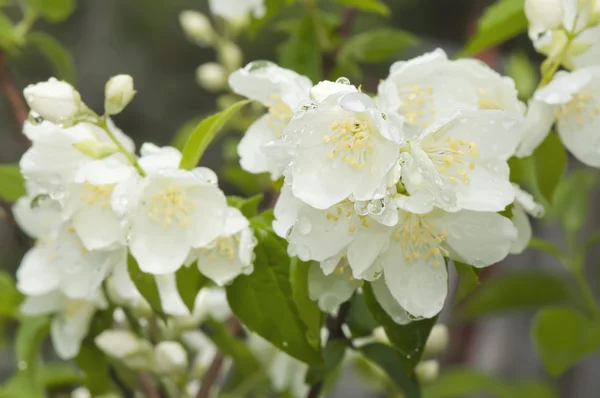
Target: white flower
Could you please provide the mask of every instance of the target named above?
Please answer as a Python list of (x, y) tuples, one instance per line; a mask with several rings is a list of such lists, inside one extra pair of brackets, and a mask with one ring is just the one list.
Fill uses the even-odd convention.
[[(204, 246), (222, 234), (227, 208), (225, 196), (214, 182), (206, 179), (207, 174), (215, 174), (202, 168), (191, 171), (177, 169), (182, 155), (175, 149), (167, 147), (160, 149), (153, 146), (143, 146), (142, 151), (143, 157), (138, 161), (148, 174), (136, 189), (138, 198), (132, 215), (130, 237), (130, 251), (137, 261), (142, 271), (155, 274), (166, 274), (174, 272), (184, 263), (191, 249)], [(132, 200), (125, 196), (124, 201)], [(123, 200), (116, 197), (116, 201)]]
[(535, 100), (543, 102), (554, 107), (554, 115), (557, 120), (557, 129), (562, 142), (573, 155), (582, 162), (593, 167), (600, 167), (600, 136), (597, 131), (600, 127), (600, 92), (598, 88), (600, 83), (600, 65), (581, 69), (570, 73), (562, 71), (558, 72), (550, 83), (536, 92)]
[(533, 152), (545, 139), (554, 123), (554, 117), (552, 107), (546, 103), (532, 99), (530, 99), (528, 108), (523, 128), (523, 135), (514, 155), (520, 158), (530, 156)]
[(534, 37), (540, 32), (558, 27), (563, 23), (563, 11), (562, 0), (525, 0), (525, 13), (529, 22), (529, 26), (530, 36)]
[(513, 254), (518, 254), (523, 252), (527, 247), (532, 236), (532, 230), (528, 215), (538, 218), (542, 217), (545, 211), (544, 207), (533, 199), (532, 195), (524, 191), (517, 185), (514, 184), (513, 185), (515, 192), (515, 201), (512, 210), (512, 215), (511, 219), (517, 231), (517, 237), (512, 246), (510, 252)]
[(447, 292), (447, 274), (444, 257), (448, 257), (480, 268), (497, 262), (506, 257), (516, 237), (516, 231), (510, 220), (495, 213), (487, 212), (476, 212), (464, 210), (454, 213), (448, 213), (438, 210), (427, 214), (419, 215), (401, 211), (399, 222), (391, 237), (388, 249), (381, 254), (378, 259), (383, 269), (384, 277), (389, 290), (400, 306), (413, 316), (430, 318), (436, 315), (442, 308)]
[(436, 360), (426, 360), (418, 363), (414, 369), (415, 375), (419, 381), (419, 382), (424, 384), (429, 383), (433, 381), (438, 377), (439, 373), (439, 362)]
[(180, 23), (187, 37), (200, 45), (206, 46), (212, 42), (213, 33), (213, 29), (209, 20), (204, 14), (190, 10), (185, 10), (180, 13), (179, 17)]
[(196, 80), (200, 86), (208, 91), (215, 92), (221, 90), (226, 87), (227, 79), (227, 72), (223, 66), (215, 62), (208, 62), (199, 66), (196, 71)]
[(318, 262), (312, 262), (310, 266), (308, 279), (309, 295), (312, 300), (317, 302), (321, 310), (330, 313), (336, 313), (340, 305), (350, 299), (356, 288), (360, 286), (361, 281), (353, 278), (351, 270), (347, 263), (342, 262), (342, 265), (329, 275), (325, 275)]
[(79, 351), (82, 342), (88, 332), (90, 324), (94, 315), (97, 310), (106, 308), (107, 304), (100, 294), (94, 296), (90, 296), (86, 299), (69, 299), (58, 291), (54, 291), (47, 294), (26, 297), (21, 306), (22, 314), (34, 316), (39, 315), (53, 314), (51, 329), (51, 339), (55, 350), (58, 356), (63, 359), (70, 359), (75, 357)]
[(268, 113), (252, 124), (240, 142), (238, 149), (241, 167), (252, 173), (270, 172), (274, 180), (281, 175), (283, 168), (288, 164), (285, 160), (282, 165), (275, 159), (270, 158), (266, 145), (273, 142), (279, 138), (284, 127), (288, 124), (299, 104), (309, 98), (309, 91), (312, 85), (309, 79), (290, 70), (282, 68), (268, 61), (254, 61), (230, 75), (229, 84), (232, 90), (238, 94), (258, 101), (268, 108)]
[(227, 41), (221, 45), (220, 56), (221, 63), (225, 66), (228, 71), (234, 70), (240, 67), (243, 59), (243, 55), (239, 47), (235, 43)]
[(449, 343), (449, 331), (446, 325), (441, 324), (437, 324), (433, 326), (433, 327), (426, 342), (423, 355), (428, 357), (435, 356), (442, 354), (447, 350)]
[(166, 375), (181, 374), (186, 370), (188, 364), (187, 353), (181, 344), (175, 341), (163, 341), (156, 345), (154, 353), (154, 357), (155, 371), (160, 374)]
[(248, 220), (244, 217), (238, 209), (230, 207), (228, 210), (222, 235), (214, 241), (203, 247), (194, 251), (194, 258), (201, 273), (211, 279), (220, 286), (227, 284), (241, 274), (248, 274), (252, 272), (253, 268), (253, 251), (256, 244), (252, 230), (250, 229)]
[(69, 123), (82, 111), (86, 109), (85, 105), (81, 100), (79, 93), (69, 84), (63, 81), (59, 81), (55, 78), (51, 78), (46, 82), (41, 82), (34, 85), (30, 85), (24, 89), (24, 97), (32, 111), (33, 111), (43, 118), (55, 123)]
[(106, 113), (112, 115), (120, 113), (128, 104), (136, 93), (134, 86), (133, 79), (131, 76), (122, 74), (110, 78), (105, 87), (105, 105), (104, 105)]
[(134, 370), (147, 370), (152, 368), (153, 352), (152, 346), (148, 341), (141, 338), (129, 331), (123, 330), (109, 330), (104, 331), (94, 339), (96, 346), (111, 358), (117, 359), (127, 367)]
[(466, 209), (480, 211), (501, 211), (514, 200), (514, 193), (508, 178), (508, 167), (505, 161), (513, 154), (521, 136), (521, 119), (510, 113), (497, 110), (463, 111), (457, 113), (452, 119), (441, 125), (434, 125), (426, 129), (422, 134), (402, 148), (402, 182), (411, 195), (417, 195), (423, 207), (419, 212), (428, 212), (434, 204), (446, 210)]
[(326, 209), (351, 196), (356, 200), (369, 200), (383, 197), (381, 190), (385, 190), (387, 173), (397, 164), (399, 147), (402, 135), (395, 125), (378, 109), (374, 101), (366, 95), (352, 90), (346, 85), (339, 85), (347, 88), (326, 97), (323, 101), (307, 104), (304, 111), (298, 112), (283, 132), (283, 139), (294, 147), (293, 158), (286, 173), (289, 177), (294, 196), (315, 208)]
[(240, 18), (250, 13), (251, 13), (257, 18), (261, 17), (265, 14), (264, 0), (209, 0), (209, 8), (212, 14), (222, 17), (227, 20), (231, 20)]

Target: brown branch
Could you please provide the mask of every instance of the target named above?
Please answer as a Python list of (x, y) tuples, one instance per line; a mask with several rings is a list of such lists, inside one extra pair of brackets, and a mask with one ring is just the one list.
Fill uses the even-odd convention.
[(8, 101), (13, 113), (13, 115), (20, 128), (28, 117), (28, 109), (22, 96), (20, 91), (17, 87), (7, 65), (7, 56), (5, 52), (0, 52), (0, 86), (5, 96)]
[(140, 388), (147, 398), (162, 398), (159, 390), (152, 379), (150, 375), (146, 373), (142, 373), (139, 377)]
[(202, 380), (201, 387), (197, 395), (197, 398), (208, 398), (210, 395), (211, 389), (215, 382), (219, 374), (224, 358), (223, 354), (217, 352), (209, 368), (205, 374)]

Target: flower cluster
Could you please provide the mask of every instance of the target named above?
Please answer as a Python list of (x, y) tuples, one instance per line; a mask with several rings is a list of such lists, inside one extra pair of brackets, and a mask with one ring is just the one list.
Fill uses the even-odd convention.
[[(263, 102), (269, 112), (251, 126), (238, 147), (242, 166), (250, 172), (270, 172), (273, 178), (284, 177), (284, 184), (275, 208), (274, 231), (289, 241), (288, 252), (304, 261), (313, 261), (309, 275), (310, 293), (324, 311), (333, 311), (366, 281), (370, 281), (377, 300), (397, 323), (407, 323), (414, 319), (435, 316), (442, 308), (447, 292), (447, 258), (480, 267), (499, 262), (511, 252), (523, 251), (531, 234), (529, 223), (523, 211), (539, 214), (540, 210), (528, 195), (510, 183), (507, 161), (514, 153), (523, 135), (524, 105), (520, 103), (512, 80), (501, 76), (483, 64), (473, 60), (450, 61), (442, 50), (437, 50), (409, 61), (395, 63), (386, 79), (381, 82), (375, 99), (363, 93), (344, 78), (311, 86), (306, 78), (269, 62), (256, 61), (230, 75), (230, 86), (236, 93)], [(506, 211), (512, 220), (498, 213)]]
[(154, 274), (164, 311), (170, 315), (189, 316), (189, 312), (178, 293), (174, 274), (181, 266), (194, 267), (219, 285), (227, 284), (240, 274), (252, 272), (255, 241), (247, 219), (236, 209), (228, 206), (226, 198), (218, 186), (216, 174), (208, 168), (179, 169), (182, 154), (174, 148), (143, 144), (137, 159), (132, 140), (114, 125), (109, 116), (120, 112), (135, 94), (130, 76), (115, 76), (106, 85), (105, 115), (99, 116), (88, 108), (72, 86), (54, 79), (27, 87), (24, 95), (31, 108), (30, 120), (24, 124), (24, 133), (32, 145), (20, 161), (21, 171), (27, 182), (28, 196), (20, 199), (14, 206), (15, 218), (27, 234), (35, 240), (35, 245), (25, 256), (17, 273), (18, 289), (27, 296), (22, 308), (24, 314), (54, 314), (51, 333), (55, 349), (62, 358), (70, 358), (76, 355), (95, 312), (107, 307), (107, 298), (121, 306), (139, 309), (144, 307), (143, 299), (128, 274), (128, 263), (135, 261), (143, 272)]
[[(523, 157), (531, 155), (548, 134), (554, 124), (563, 144), (578, 160), (592, 167), (600, 167), (600, 138), (596, 132), (600, 127), (600, 0), (554, 0), (548, 1), (526, 0), (526, 12), (530, 25), (530, 35), (537, 50), (549, 56), (542, 68), (542, 72), (553, 79), (542, 83), (542, 87), (536, 91), (530, 103), (527, 115), (525, 136), (517, 151), (518, 156)], [(554, 73), (562, 65), (571, 70)]]

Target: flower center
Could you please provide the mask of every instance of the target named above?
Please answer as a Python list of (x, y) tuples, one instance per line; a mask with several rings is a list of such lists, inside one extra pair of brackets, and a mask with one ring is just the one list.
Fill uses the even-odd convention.
[(270, 129), (275, 132), (277, 136), (280, 136), (282, 131), (292, 118), (293, 114), (292, 110), (282, 101), (280, 95), (274, 94), (270, 96), (272, 100), (267, 104), (268, 108), (268, 114), (266, 118), (267, 123)]
[[(360, 222), (360, 226), (365, 228), (369, 228), (370, 226), (369, 218), (365, 215), (358, 215), (355, 211), (354, 207), (354, 203), (347, 199), (336, 205), (329, 211), (325, 214), (326, 219), (331, 221), (338, 222), (342, 218), (349, 220), (355, 215), (357, 215)], [(348, 232), (355, 233), (357, 230), (356, 226), (352, 225), (348, 228)]]
[(443, 141), (433, 141), (423, 148), (441, 175), (449, 181), (456, 183), (460, 181), (468, 184), (470, 180), (468, 173), (476, 167), (473, 161), (479, 157), (479, 151), (476, 143), (472, 141), (468, 142), (461, 139), (455, 139), (447, 135)]
[(367, 154), (372, 153), (374, 145), (370, 142), (370, 133), (368, 125), (366, 121), (361, 121), (351, 116), (350, 118), (343, 121), (334, 121), (331, 126), (332, 134), (323, 136), (324, 142), (333, 146), (333, 150), (326, 155), (330, 159), (338, 159), (349, 164), (354, 168), (363, 168), (366, 162)]
[(404, 216), (404, 221), (403, 226), (396, 230), (393, 237), (396, 241), (399, 241), (404, 250), (404, 255), (407, 262), (411, 263), (423, 257), (427, 260), (434, 258), (433, 265), (437, 267), (441, 264), (437, 258), (438, 255), (448, 256), (449, 252), (440, 245), (448, 236), (447, 231), (438, 231), (436, 225), (430, 220), (422, 216), (406, 213)]
[(170, 185), (168, 188), (153, 195), (151, 199), (151, 207), (148, 216), (151, 220), (158, 223), (162, 223), (165, 228), (170, 226), (173, 222), (177, 222), (179, 226), (186, 227), (189, 225), (190, 221), (189, 213), (195, 209), (196, 202), (186, 198), (185, 194), (178, 188)]
[(104, 209), (110, 207), (110, 198), (112, 194), (114, 189), (114, 185), (93, 185), (87, 182), (86, 182), (80, 195), (80, 199), (85, 202), (89, 205), (97, 205)]
[(215, 259), (219, 257), (225, 258), (231, 261), (235, 259), (237, 245), (240, 239), (237, 235), (233, 235), (235, 236), (230, 236), (218, 238), (215, 242), (214, 245), (208, 248), (201, 248), (200, 250), (204, 253), (211, 259)]
[(435, 119), (436, 109), (434, 108), (435, 102), (433, 89), (430, 85), (424, 86), (417, 84), (413, 84), (399, 88), (399, 93), (401, 100), (398, 111), (405, 116), (407, 123), (413, 126), (418, 126), (427, 127)]
[(87, 301), (83, 299), (77, 299), (73, 300), (69, 300), (64, 308), (64, 313), (68, 316), (72, 316), (74, 315), (82, 309), (84, 308), (87, 303)]
[(567, 124), (575, 124), (582, 126), (587, 120), (592, 121), (600, 114), (600, 105), (591, 94), (589, 90), (584, 91), (574, 95), (572, 99), (567, 103), (556, 108), (554, 112), (556, 117), (559, 121), (559, 125), (563, 126)]

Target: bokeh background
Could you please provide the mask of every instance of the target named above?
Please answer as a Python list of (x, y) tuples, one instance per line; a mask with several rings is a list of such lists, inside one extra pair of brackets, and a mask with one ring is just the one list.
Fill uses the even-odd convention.
[[(199, 64), (215, 60), (214, 50), (197, 46), (187, 40), (179, 25), (179, 13), (187, 8), (207, 13), (207, 0), (79, 0), (77, 10), (66, 22), (52, 26), (41, 21), (35, 27), (52, 35), (67, 46), (75, 58), (77, 87), (87, 105), (98, 111), (102, 109), (104, 85), (109, 77), (121, 73), (133, 75), (138, 94), (125, 112), (115, 117), (115, 122), (140, 145), (144, 140), (167, 146), (185, 123), (215, 111), (217, 95), (201, 88), (195, 81), (195, 70)], [(541, 367), (530, 338), (530, 324), (534, 310), (507, 313), (464, 322), (449, 308), (445, 308), (440, 320), (449, 325), (451, 332), (450, 348), (442, 360), (442, 367), (460, 364), (471, 365), (508, 379), (516, 377), (549, 378)], [(352, 29), (360, 32), (372, 27), (386, 25), (408, 30), (420, 38), (419, 43), (398, 54), (397, 59), (405, 59), (440, 46), (451, 54), (461, 48), (474, 29), (481, 11), (492, 2), (485, 0), (386, 0), (392, 12), (390, 18), (361, 13), (356, 16)], [(592, 398), (600, 396), (600, 357), (594, 357), (583, 361), (556, 381), (561, 397)], [(0, 95), (0, 163), (17, 163), (27, 145), (4, 97)], [(53, 74), (47, 63), (34, 49), (28, 49), (7, 64), (20, 90), (30, 83), (46, 79)], [(0, 268), (15, 270), (30, 242), (9, 219), (0, 220)], [(538, 66), (541, 59), (535, 54), (527, 37), (523, 35), (478, 56), (497, 70), (505, 72), (515, 53)], [(277, 60), (277, 47), (286, 38), (283, 33), (267, 28), (253, 38), (241, 37), (239, 44), (243, 51), (245, 62), (256, 59)], [(514, 256), (486, 271), (481, 278), (492, 278), (510, 271), (541, 268), (561, 274), (561, 266), (545, 255), (530, 250), (519, 256)], [(235, 163), (235, 137), (242, 133), (234, 131), (211, 147), (202, 162), (227, 178), (226, 164)], [(364, 80), (366, 91), (373, 91), (379, 79), (387, 75), (390, 62), (364, 68)], [(345, 374), (335, 397), (367, 397), (351, 374)], [(552, 223), (535, 223), (535, 233), (560, 244), (562, 237)], [(5, 344), (0, 354), (0, 379), (7, 375), (13, 365), (10, 344)], [(262, 188), (255, 186), (246, 187), (226, 178), (225, 189), (231, 194), (245, 194)], [(589, 229), (600, 224), (597, 206), (592, 206)], [(590, 268), (590, 279), (596, 279)], [(331, 12), (342, 11), (334, 7)], [(534, 284), (528, 287), (535, 292)]]

